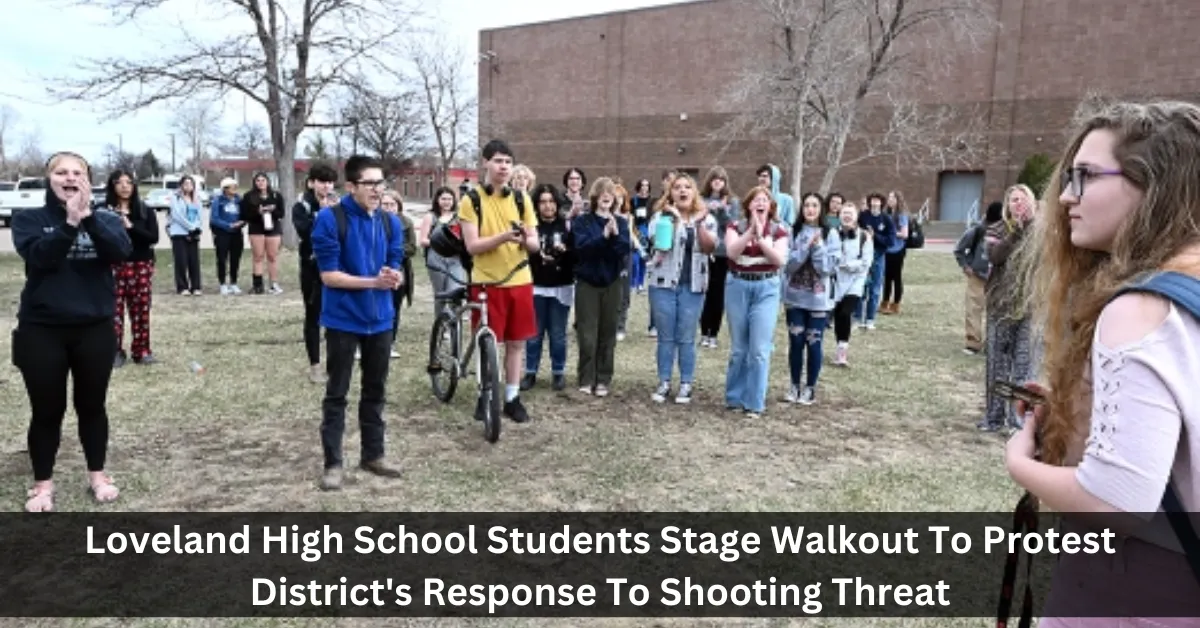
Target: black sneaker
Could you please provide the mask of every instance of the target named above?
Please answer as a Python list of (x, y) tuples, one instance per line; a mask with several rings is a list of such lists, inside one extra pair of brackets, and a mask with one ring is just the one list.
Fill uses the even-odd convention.
[(517, 423), (526, 423), (530, 418), (519, 397), (518, 396), (511, 401), (505, 403), (503, 409), (503, 414)]
[(555, 391), (561, 391), (565, 390), (566, 384), (565, 374), (554, 374), (552, 382), (552, 389)]
[(526, 373), (523, 377), (520, 383), (520, 391), (526, 391), (535, 387), (537, 378), (535, 373)]

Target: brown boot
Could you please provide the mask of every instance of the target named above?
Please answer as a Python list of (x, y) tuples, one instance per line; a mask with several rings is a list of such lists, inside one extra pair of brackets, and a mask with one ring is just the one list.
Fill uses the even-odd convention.
[(398, 468), (390, 466), (381, 459), (361, 463), (360, 468), (371, 473), (382, 477), (395, 478), (401, 477), (401, 472)]
[(893, 313), (891, 309), (892, 305), (889, 301), (885, 301), (880, 304), (878, 311), (880, 314), (889, 315)]
[(901, 312), (901, 307), (900, 303), (892, 303), (891, 306), (890, 313), (894, 315), (899, 315)]

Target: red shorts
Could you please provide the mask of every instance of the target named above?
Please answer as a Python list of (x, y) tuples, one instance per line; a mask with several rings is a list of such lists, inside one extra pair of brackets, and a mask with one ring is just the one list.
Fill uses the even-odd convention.
[[(487, 289), (488, 325), (500, 342), (520, 342), (534, 338), (537, 334), (537, 324), (534, 306), (532, 283), (509, 287), (491, 287)], [(469, 292), (471, 302), (478, 302), (478, 296), (483, 288), (472, 286)], [(475, 330), (479, 328), (481, 311), (472, 310), (472, 325)]]

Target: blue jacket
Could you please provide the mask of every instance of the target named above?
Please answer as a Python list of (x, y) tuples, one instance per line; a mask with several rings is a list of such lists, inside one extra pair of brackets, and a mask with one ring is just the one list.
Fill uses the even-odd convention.
[[(377, 209), (371, 216), (348, 195), (339, 201), (346, 214), (347, 226), (344, 249), (339, 239), (336, 217), (332, 210), (325, 209), (318, 212), (312, 231), (312, 246), (319, 272), (339, 271), (356, 277), (376, 277), (384, 266), (399, 270), (403, 260), (403, 225), (397, 217)], [(359, 335), (371, 335), (392, 331), (395, 312), (392, 290), (347, 290), (323, 286), (320, 323), (322, 327)], [(383, 220), (392, 221), (392, 238), (388, 240)]]
[(570, 225), (576, 258), (575, 273), (576, 279), (596, 287), (608, 287), (620, 278), (620, 274), (624, 267), (623, 260), (630, 250), (631, 240), (628, 221), (624, 217), (617, 216), (618, 234), (610, 238), (605, 237), (604, 232), (608, 220), (590, 212), (586, 212), (576, 217)]
[(798, 217), (795, 201), (791, 195), (781, 191), (781, 171), (776, 165), (770, 165), (772, 177), (771, 192), (778, 206), (778, 219), (789, 227), (793, 226)]
[(235, 195), (232, 200), (222, 193), (212, 198), (210, 212), (210, 226), (212, 230), (226, 232), (241, 232), (241, 228), (233, 229), (232, 224), (240, 220), (240, 207), (242, 200), (241, 195)]

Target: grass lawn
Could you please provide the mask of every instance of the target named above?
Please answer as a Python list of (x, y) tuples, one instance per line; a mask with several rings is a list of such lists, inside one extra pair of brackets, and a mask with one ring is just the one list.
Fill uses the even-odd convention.
[[(1019, 495), (1003, 469), (1001, 438), (974, 430), (982, 408), (983, 359), (962, 355), (962, 278), (949, 255), (914, 251), (907, 262), (904, 315), (883, 317), (876, 332), (854, 331), (850, 368), (824, 367), (815, 407), (785, 406), (788, 350), (780, 316), (767, 413), (754, 422), (723, 410), (723, 386), (729, 342), (723, 334), (719, 350), (699, 349), (698, 393), (691, 406), (653, 405), (654, 340), (644, 336), (648, 299), (635, 298), (628, 339), (617, 347), (617, 376), (609, 399), (599, 399), (574, 392), (574, 346), (570, 347), (568, 394), (550, 392), (546, 357), (539, 389), (522, 394), (534, 420), (522, 426), (506, 420), (500, 442), (489, 446), (472, 418), (474, 384), (462, 383), (452, 405), (434, 400), (425, 371), (432, 305), (426, 273), (420, 268), (413, 307), (404, 310), (399, 348), (404, 357), (392, 362), (387, 409), (389, 457), (406, 469), (405, 479), (388, 481), (358, 472), (357, 375), (352, 386), (346, 442), (347, 484), (342, 492), (324, 493), (316, 487), (322, 463), (318, 432), (323, 387), (308, 383), (301, 333), (302, 312), (294, 254), (285, 254), (282, 296), (175, 297), (169, 255), (161, 251), (152, 321), (152, 346), (161, 363), (153, 367), (127, 366), (114, 374), (109, 396), (111, 431), (109, 467), (123, 493), (111, 509), (135, 511), (577, 511), (1008, 511)], [(3, 471), (0, 493), (4, 508), (21, 509), (31, 476), (24, 448), (29, 409), (19, 375), (6, 358), (0, 366), (0, 394)], [(69, 415), (58, 465), (58, 508), (67, 512), (97, 509), (84, 491), (82, 453)], [(0, 295), (8, 327), (13, 326), (23, 274), (19, 257), (0, 255)], [(791, 625), (800, 621), (570, 620), (570, 625)], [(257, 626), (367, 624), (360, 620), (246, 621)], [(804, 625), (900, 625), (902, 620), (807, 620)], [(568, 625), (561, 620), (490, 620), (487, 626)], [(934, 621), (904, 620), (903, 625), (982, 625), (980, 620)], [(206, 291), (215, 292), (213, 252), (205, 250)], [(387, 625), (430, 625), (436, 622), (395, 619)], [(0, 334), (0, 354), (9, 356), (9, 334)], [(188, 366), (195, 359), (208, 370), (194, 375)], [(245, 289), (250, 275), (248, 250), (243, 262)], [(832, 329), (826, 335), (827, 354), (834, 344)], [(224, 619), (188, 623), (226, 625)], [(138, 625), (174, 623), (146, 620)]]

